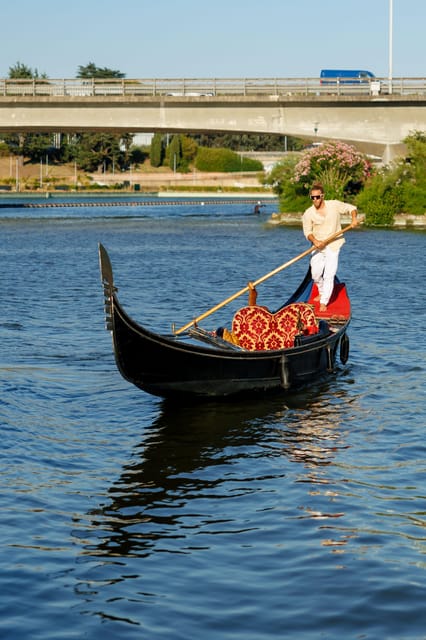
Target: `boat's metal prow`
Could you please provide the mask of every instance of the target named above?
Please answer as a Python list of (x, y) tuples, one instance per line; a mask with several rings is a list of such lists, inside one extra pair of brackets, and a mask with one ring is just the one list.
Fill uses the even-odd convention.
[(104, 307), (106, 327), (107, 330), (112, 331), (113, 326), (112, 321), (112, 299), (113, 293), (117, 291), (117, 289), (114, 285), (113, 278), (113, 274), (111, 262), (108, 254), (104, 246), (99, 242), (99, 259), (102, 285), (104, 290)]
[(100, 242), (98, 246), (99, 248), (99, 257), (101, 276), (102, 283), (106, 282), (113, 286), (113, 274), (111, 262), (107, 251), (103, 245)]

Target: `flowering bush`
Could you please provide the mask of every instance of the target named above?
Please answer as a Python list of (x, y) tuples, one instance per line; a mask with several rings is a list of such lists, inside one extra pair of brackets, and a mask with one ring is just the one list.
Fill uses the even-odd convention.
[(351, 184), (358, 184), (360, 188), (371, 172), (371, 166), (364, 156), (353, 147), (342, 142), (336, 141), (331, 141), (315, 147), (305, 153), (295, 167), (293, 182), (309, 191), (313, 182), (321, 182), (328, 198), (342, 198), (346, 189)]

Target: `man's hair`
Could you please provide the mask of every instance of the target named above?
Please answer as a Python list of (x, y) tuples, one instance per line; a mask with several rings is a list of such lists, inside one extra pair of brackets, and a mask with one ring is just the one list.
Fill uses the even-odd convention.
[(324, 193), (324, 189), (322, 184), (318, 182), (316, 183), (314, 183), (311, 188), (311, 191), (318, 190), (322, 193)]

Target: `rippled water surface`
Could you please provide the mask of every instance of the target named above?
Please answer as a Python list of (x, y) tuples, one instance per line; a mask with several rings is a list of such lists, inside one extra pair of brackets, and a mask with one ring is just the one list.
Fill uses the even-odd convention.
[[(278, 396), (235, 402), (176, 406), (135, 389), (121, 378), (114, 364), (109, 333), (105, 332), (97, 250), (99, 241), (110, 251), (121, 301), (134, 318), (160, 332), (181, 325), (307, 248), (300, 229), (269, 228), (263, 223), (274, 209), (271, 203), (257, 217), (249, 204), (210, 205), (196, 206), (0, 209), (0, 237), (2, 308), (0, 327), (2, 345), (0, 412), (1, 438), (1, 512), (0, 637), (17, 640), (102, 639), (107, 638), (159, 640), (380, 639), (426, 639), (425, 308), (425, 233), (360, 229), (348, 234), (338, 271), (352, 295), (351, 355), (333, 378), (286, 399)], [(273, 308), (293, 291), (307, 270), (306, 258), (259, 286), (259, 302)], [(204, 321), (205, 329), (229, 322), (241, 299)]]

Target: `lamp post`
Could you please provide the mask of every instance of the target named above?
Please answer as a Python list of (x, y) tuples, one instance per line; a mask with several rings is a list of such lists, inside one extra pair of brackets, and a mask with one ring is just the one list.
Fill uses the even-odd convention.
[(393, 66), (393, 0), (389, 0), (389, 94), (392, 94)]

